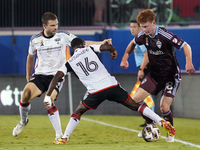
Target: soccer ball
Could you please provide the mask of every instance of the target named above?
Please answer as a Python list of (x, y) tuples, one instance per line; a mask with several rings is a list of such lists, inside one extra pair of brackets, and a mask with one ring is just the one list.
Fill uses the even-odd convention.
[(145, 141), (150, 142), (154, 142), (158, 140), (160, 136), (160, 131), (156, 124), (148, 124), (142, 131), (142, 136)]

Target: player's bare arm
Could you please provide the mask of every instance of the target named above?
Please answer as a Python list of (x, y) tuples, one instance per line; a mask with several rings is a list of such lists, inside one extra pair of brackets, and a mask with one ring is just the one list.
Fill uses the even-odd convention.
[(26, 77), (27, 83), (30, 79), (33, 68), (34, 64), (34, 55), (28, 54), (27, 58), (26, 67)]
[(64, 76), (64, 73), (61, 71), (57, 71), (56, 75), (55, 75), (50, 84), (47, 93), (46, 91), (46, 95), (44, 101), (44, 106), (45, 104), (46, 108), (50, 108), (51, 106), (51, 102), (52, 104), (51, 99), (51, 95), (56, 86), (58, 81)]
[(117, 55), (117, 51), (116, 50), (113, 46), (114, 45), (112, 45), (107, 42), (105, 44), (101, 44), (100, 49), (101, 52), (108, 51), (110, 52), (111, 59), (116, 59)]
[(192, 61), (192, 53), (190, 45), (186, 43), (183, 47), (183, 49), (185, 54), (186, 60), (186, 64), (185, 69), (186, 67), (186, 72), (190, 74), (188, 75), (190, 75), (195, 72), (195, 71)]
[(123, 56), (122, 59), (120, 66), (124, 69), (127, 69), (129, 66), (128, 61), (127, 61), (130, 55), (133, 51), (136, 45), (133, 41), (134, 40), (132, 40), (127, 47)]
[(85, 42), (88, 46), (90, 45), (97, 44), (95, 45), (105, 44), (107, 42), (110, 44), (112, 44), (112, 39), (106, 39), (103, 41), (85, 41)]
[(140, 70), (138, 72), (138, 76), (137, 80), (142, 79), (143, 79), (144, 75), (144, 67), (145, 69), (149, 61), (147, 52), (142, 53), (144, 54), (144, 57), (141, 65), (140, 66)]

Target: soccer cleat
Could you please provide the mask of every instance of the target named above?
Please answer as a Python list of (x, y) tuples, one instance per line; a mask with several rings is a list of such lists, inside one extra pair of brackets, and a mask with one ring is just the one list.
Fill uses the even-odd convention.
[(13, 133), (13, 136), (18, 136), (22, 131), (24, 127), (28, 124), (29, 120), (27, 117), (26, 122), (25, 124), (21, 123), (21, 121), (14, 127), (12, 135)]
[(62, 138), (63, 135), (57, 134), (56, 135), (55, 141), (59, 140), (58, 139)]
[(164, 120), (160, 121), (162, 122), (162, 127), (165, 128), (165, 129), (169, 135), (170, 136), (174, 136), (175, 134), (175, 128), (172, 126), (170, 122)]
[(138, 137), (141, 138), (142, 138), (142, 132), (141, 130), (138, 134)]
[(67, 138), (63, 139), (61, 138), (52, 142), (54, 143), (52, 144), (66, 144), (67, 140)]
[(168, 134), (167, 133), (167, 137), (165, 141), (168, 142), (174, 142), (174, 137), (176, 136), (171, 136)]

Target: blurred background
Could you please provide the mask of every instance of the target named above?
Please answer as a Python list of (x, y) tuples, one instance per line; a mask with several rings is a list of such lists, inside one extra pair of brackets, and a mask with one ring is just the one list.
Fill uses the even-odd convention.
[[(0, 16), (0, 90), (0, 114), (18, 114), (18, 106), (22, 90), (26, 83), (25, 79), (26, 69), (26, 59), (28, 52), (29, 41), (32, 35), (37, 33), (43, 30), (41, 20), (41, 16), (48, 11), (55, 13), (58, 17), (59, 23), (59, 29), (68, 31), (86, 40), (100, 41), (106, 38), (112, 38), (112, 41), (118, 52), (118, 58), (115, 60), (110, 60), (108, 53), (102, 53), (99, 57), (110, 73), (115, 75), (122, 85), (130, 93), (136, 81), (137, 68), (135, 66), (134, 54), (129, 59), (129, 68), (125, 70), (121, 69), (120, 65), (121, 59), (128, 43), (134, 38), (129, 31), (129, 26), (130, 20), (136, 19), (139, 12), (148, 8), (153, 10), (156, 15), (156, 22), (158, 26), (166, 27), (171, 32), (172, 32), (190, 44), (192, 48), (193, 56), (193, 63), (196, 70), (196, 74), (192, 76), (185, 75), (185, 58), (183, 50), (177, 50), (177, 58), (182, 71), (184, 81), (178, 92), (173, 106), (176, 117), (184, 117), (199, 118), (199, 110), (197, 106), (199, 95), (197, 89), (199, 89), (199, 74), (200, 62), (199, 58), (200, 54), (199, 48), (200, 26), (200, 0), (0, 0), (0, 7), (1, 11)], [(119, 106), (114, 105), (107, 102), (98, 108), (97, 114), (114, 114), (129, 115), (133, 113)], [(72, 76), (72, 81), (74, 108), (77, 106), (79, 101), (85, 92), (85, 88)], [(38, 114), (47, 113), (41, 101), (41, 105), (37, 105), (38, 101), (33, 100), (32, 114)], [(63, 100), (68, 98), (68, 88), (66, 84), (59, 96)], [(60, 103), (61, 113), (69, 115), (68, 102), (66, 99), (66, 106)], [(158, 98), (156, 112), (159, 112), (159, 96)], [(186, 114), (184, 111), (191, 108), (196, 111), (191, 111)]]

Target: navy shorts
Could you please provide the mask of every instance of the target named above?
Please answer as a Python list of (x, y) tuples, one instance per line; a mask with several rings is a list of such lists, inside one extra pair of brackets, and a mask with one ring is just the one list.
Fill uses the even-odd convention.
[(150, 75), (150, 73), (145, 76), (145, 77), (142, 81), (141, 85), (139, 86), (142, 88), (146, 91), (151, 94), (155, 94), (155, 95), (157, 94), (161, 91), (163, 91), (163, 95), (165, 95), (165, 96), (174, 98), (180, 84), (180, 78), (177, 76), (173, 78), (175, 79), (168, 79), (164, 81), (162, 80), (155, 81)]
[[(54, 76), (52, 75), (38, 75), (34, 74), (31, 78), (29, 82), (31, 82), (35, 84), (41, 91), (41, 95), (48, 90), (49, 85)], [(58, 83), (57, 81), (57, 84), (55, 88), (55, 90), (59, 93), (61, 91), (64, 81), (65, 81), (63, 77)]]
[(106, 100), (113, 101), (119, 103), (126, 103), (129, 99), (129, 95), (127, 91), (125, 91), (119, 84), (115, 86), (114, 86), (94, 94), (89, 94), (87, 91), (84, 97), (83, 98), (82, 102), (84, 105), (86, 107), (90, 109), (96, 109), (102, 102)]

